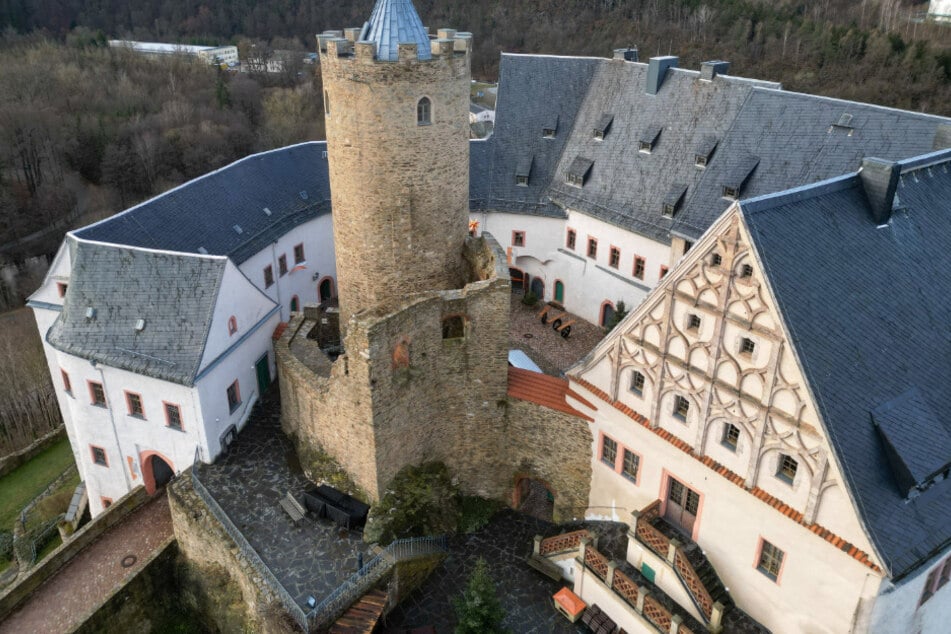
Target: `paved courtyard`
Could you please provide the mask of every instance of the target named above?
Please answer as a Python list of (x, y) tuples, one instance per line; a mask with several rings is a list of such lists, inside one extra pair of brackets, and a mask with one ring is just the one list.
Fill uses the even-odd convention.
[[(523, 350), (545, 373), (558, 376), (587, 355), (604, 337), (603, 329), (580, 318), (572, 315), (561, 320), (578, 319), (572, 327), (570, 337), (565, 339), (552, 329), (550, 318), (548, 324), (543, 325), (537, 315), (542, 307), (542, 303), (530, 308), (521, 303), (521, 294), (513, 293), (511, 298), (510, 319), (510, 347)], [(549, 313), (559, 316), (564, 312), (553, 309)]]

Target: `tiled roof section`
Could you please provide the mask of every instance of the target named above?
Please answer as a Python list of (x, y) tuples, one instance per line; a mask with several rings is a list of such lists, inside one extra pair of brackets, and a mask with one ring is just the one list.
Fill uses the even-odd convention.
[(733, 189), (739, 192), (743, 186), (753, 173), (760, 161), (758, 157), (749, 153), (742, 153), (734, 158), (730, 170), (725, 173), (721, 182), (721, 187)]
[[(740, 204), (753, 243), (816, 402), (824, 427), (870, 537), (892, 577), (902, 577), (951, 544), (951, 481), (944, 479), (909, 500), (889, 464), (885, 447), (873, 421), (873, 411), (916, 388), (931, 414), (928, 421), (893, 421), (893, 428), (900, 431), (906, 455), (928, 455), (951, 429), (951, 334), (947, 318), (951, 311), (951, 280), (946, 259), (951, 247), (951, 151), (904, 163), (896, 198), (901, 202), (886, 226), (876, 227), (859, 176), (854, 175), (795, 191)], [(863, 129), (862, 112), (853, 110), (855, 130)]]
[(566, 396), (570, 396), (584, 403), (588, 404), (581, 396), (569, 389), (569, 384), (567, 380), (519, 368), (509, 367), (508, 380), (508, 395), (513, 398), (530, 402), (592, 422), (591, 418), (576, 410), (567, 403)]
[[(208, 257), (151, 251), (85, 242), (68, 238), (72, 252), (72, 272), (62, 311), (47, 334), (48, 342), (58, 350), (113, 367), (185, 385), (192, 385), (199, 368), (227, 260), (222, 257)], [(138, 320), (144, 320), (144, 329), (136, 328)]]
[[(657, 95), (649, 95), (645, 92), (648, 64), (601, 59), (593, 75), (591, 85), (555, 174), (549, 194), (558, 203), (623, 228), (662, 242), (668, 240), (673, 220), (662, 216), (662, 201), (673, 183), (683, 183), (689, 188), (683, 204), (688, 204), (693, 188), (705, 173), (695, 165), (696, 150), (708, 137), (723, 138), (755, 85), (776, 87), (776, 84), (719, 76), (712, 81), (701, 81), (697, 72), (670, 68)], [(565, 175), (577, 155), (593, 159), (595, 167), (582, 190), (565, 184)], [(591, 133), (604, 112), (614, 113), (611, 131), (603, 140), (596, 140)], [(650, 153), (639, 152), (640, 141), (651, 143), (656, 142)], [(718, 211), (727, 207), (718, 203)]]
[(951, 435), (939, 422), (941, 416), (928, 404), (918, 388), (913, 388), (872, 411), (872, 418), (886, 444), (886, 454), (904, 490), (910, 491), (917, 487), (925, 487), (939, 473), (951, 468)]
[[(491, 146), (491, 180), (485, 189), (486, 199), (485, 209), (565, 218), (564, 212), (549, 201), (547, 191), (555, 168), (574, 127), (575, 120), (595, 70), (604, 59), (502, 54), (500, 65), (498, 97), (494, 133), (486, 143)], [(514, 176), (518, 162), (529, 153), (533, 158), (532, 175), (527, 187), (517, 185)], [(554, 138), (543, 138), (544, 131), (555, 129)], [(591, 125), (585, 127), (590, 137)]]
[(758, 487), (747, 488), (743, 477), (727, 468), (708, 456), (696, 454), (689, 444), (660, 427), (653, 428), (648, 419), (623, 403), (611, 399), (608, 394), (579, 377), (572, 376), (570, 380), (575, 382), (601, 400), (611, 405), (633, 420), (737, 486), (750, 493), (755, 497), (778, 511), (791, 520), (803, 526), (840, 550), (877, 573), (882, 570), (873, 562), (868, 554), (817, 523), (806, 523), (802, 513)]
[(240, 264), (294, 227), (330, 210), (330, 192), (325, 142), (301, 144), (251, 156), (167, 192), (114, 216), (76, 231), (75, 235), (82, 239), (162, 250), (227, 256)]
[[(755, 88), (735, 116), (727, 133), (721, 139), (712, 158), (695, 187), (691, 188), (682, 213), (678, 215), (671, 228), (672, 232), (690, 237), (698, 237), (729, 207), (730, 201), (723, 198), (723, 187), (736, 180), (735, 174), (744, 170), (743, 164), (749, 154), (759, 158), (755, 171), (742, 187), (741, 198), (752, 198), (824, 180), (858, 170), (863, 158), (873, 156), (889, 160), (898, 160), (930, 152), (940, 125), (949, 123), (947, 118), (804, 94)], [(852, 115), (848, 127), (836, 126), (845, 111)]]
[(364, 31), (363, 39), (376, 43), (376, 59), (384, 61), (398, 61), (398, 45), (402, 43), (416, 43), (418, 47), (417, 54), (420, 60), (431, 60), (431, 52), (429, 36), (411, 0), (378, 0), (368, 22), (368, 27)]

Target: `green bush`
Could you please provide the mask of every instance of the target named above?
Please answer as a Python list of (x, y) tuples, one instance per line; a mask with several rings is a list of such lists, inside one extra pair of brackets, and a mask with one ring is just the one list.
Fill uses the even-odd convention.
[(463, 496), (461, 499), (461, 513), (458, 528), (459, 532), (464, 533), (470, 533), (480, 529), (488, 524), (494, 514), (500, 510), (503, 506), (501, 502), (476, 496)]
[(525, 305), (530, 307), (535, 305), (538, 301), (538, 296), (532, 291), (528, 291), (524, 293), (521, 301)]
[(7, 530), (0, 530), (0, 560), (11, 560), (13, 556), (14, 537), (12, 532)]
[(453, 533), (457, 528), (461, 514), (461, 498), (458, 488), (453, 484), (448, 468), (441, 462), (429, 462), (422, 465), (405, 467), (396, 475), (387, 488), (378, 504), (372, 508), (364, 535), (364, 540), (385, 545), (396, 539)]
[(503, 634), (509, 631), (501, 626), (506, 615), (497, 596), (494, 583), (489, 574), (489, 567), (485, 560), (480, 557), (477, 562), (463, 595), (454, 601), (455, 610), (458, 621), (454, 634)]

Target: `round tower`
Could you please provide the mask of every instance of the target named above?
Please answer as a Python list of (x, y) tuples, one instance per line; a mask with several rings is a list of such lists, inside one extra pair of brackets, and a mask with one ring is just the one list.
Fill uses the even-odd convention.
[(323, 85), (341, 322), (344, 329), (351, 315), (420, 291), (460, 288), (463, 281), (462, 251), (467, 231), (469, 178), (469, 132), (468, 111), (471, 70), (471, 35), (445, 29), (432, 39), (409, 0), (379, 0), (369, 21), (361, 28), (331, 31), (318, 36)]

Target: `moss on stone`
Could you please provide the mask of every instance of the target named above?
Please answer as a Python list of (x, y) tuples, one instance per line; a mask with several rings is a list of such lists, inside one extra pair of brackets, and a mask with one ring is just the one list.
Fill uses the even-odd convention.
[(320, 484), (326, 484), (344, 492), (364, 502), (369, 502), (369, 497), (352, 479), (336, 460), (315, 443), (311, 442), (300, 442), (294, 438), (294, 443), (302, 470), (310, 481)]
[(370, 517), (364, 535), (366, 541), (388, 544), (396, 539), (454, 533), (457, 529), (461, 515), (461, 497), (458, 487), (453, 483), (451, 475), (445, 464), (438, 462), (429, 462), (416, 466), (405, 467), (398, 472), (385, 491), (379, 503), (371, 509)]

